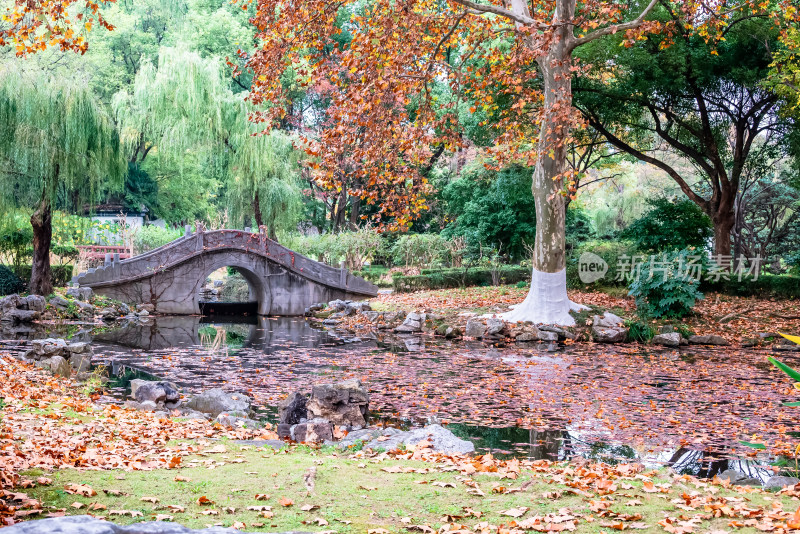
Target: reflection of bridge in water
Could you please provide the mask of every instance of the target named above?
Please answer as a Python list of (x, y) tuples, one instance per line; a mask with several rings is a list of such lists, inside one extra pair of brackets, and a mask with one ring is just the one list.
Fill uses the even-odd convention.
[(213, 321), (206, 317), (192, 316), (162, 316), (143, 324), (132, 322), (122, 327), (94, 335), (94, 341), (148, 351), (153, 351), (195, 347), (203, 345), (202, 330), (216, 324), (223, 324), (225, 328), (234, 327), (237, 334), (242, 333), (240, 347), (262, 351), (266, 354), (293, 348), (314, 348), (326, 343), (332, 343), (337, 340), (327, 331), (312, 328), (308, 322), (301, 318), (286, 317), (274, 318), (259, 316), (237, 319), (227, 318), (223, 321)]

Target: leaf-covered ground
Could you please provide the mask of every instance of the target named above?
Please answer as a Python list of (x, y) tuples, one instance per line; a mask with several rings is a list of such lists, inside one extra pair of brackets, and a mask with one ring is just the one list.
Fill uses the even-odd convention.
[[(722, 335), (734, 342), (740, 342), (759, 332), (783, 331), (800, 333), (800, 301), (784, 299), (730, 296), (716, 293), (708, 293), (704, 299), (697, 302), (692, 315), (681, 322), (700, 334), (711, 333)], [(498, 313), (508, 311), (508, 306), (523, 301), (529, 289), (513, 286), (473, 287), (381, 295), (372, 301), (373, 307), (379, 310), (427, 310), (454, 316), (461, 312)], [(635, 304), (633, 298), (625, 295), (625, 290), (614, 290), (613, 296), (608, 293), (570, 290), (570, 300), (603, 310), (613, 310), (628, 318), (635, 316)], [(655, 325), (671, 321), (654, 321)]]

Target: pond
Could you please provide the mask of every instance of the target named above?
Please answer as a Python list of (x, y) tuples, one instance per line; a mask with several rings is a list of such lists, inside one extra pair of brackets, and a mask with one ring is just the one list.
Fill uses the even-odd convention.
[[(403, 425), (436, 421), (446, 423), (456, 434), (473, 439), (480, 450), (539, 458), (557, 459), (577, 455), (607, 460), (636, 458), (649, 464), (670, 464), (691, 473), (712, 475), (736, 463), (766, 477), (758, 465), (773, 460), (778, 452), (795, 450), (796, 409), (783, 405), (792, 398), (786, 384), (777, 381), (764, 352), (723, 348), (646, 351), (639, 345), (491, 346), (478, 342), (449, 342), (426, 336), (401, 338), (377, 333), (368, 339), (350, 338), (316, 327), (302, 318), (272, 317), (207, 318), (182, 316), (151, 318), (146, 324), (130, 323), (119, 328), (77, 336), (92, 336), (97, 361), (122, 378), (143, 372), (173, 381), (187, 392), (197, 392), (217, 386), (250, 394), (268, 417), (274, 419), (277, 402), (293, 390), (309, 391), (313, 383), (358, 377), (370, 388), (372, 415), (382, 421)], [(770, 454), (747, 444), (766, 442)]]

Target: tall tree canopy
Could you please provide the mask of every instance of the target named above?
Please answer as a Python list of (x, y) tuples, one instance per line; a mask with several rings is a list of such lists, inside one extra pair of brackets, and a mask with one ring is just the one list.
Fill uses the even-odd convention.
[[(679, 20), (666, 23), (646, 20), (660, 0), (634, 1), (629, 6), (600, 0), (443, 0), (379, 0), (366, 4), (358, 0), (300, 0), (289, 3), (278, 0), (260, 0), (254, 20), (262, 45), (247, 62), (255, 73), (251, 98), (254, 103), (272, 103), (256, 120), (280, 118), (292, 100), (279, 74), (294, 66), (305, 87), (332, 87), (326, 116), (331, 126), (320, 134), (310, 151), (319, 156), (318, 181), (333, 182), (342, 168), (355, 169), (361, 178), (353, 193), (380, 205), (387, 226), (404, 227), (425, 208), (424, 195), (429, 190), (423, 172), (437, 146), (456, 147), (460, 143), (459, 112), (465, 104), (484, 114), (496, 132), (493, 153), (500, 164), (516, 162), (533, 167), (532, 189), (536, 207), (536, 238), (531, 289), (527, 300), (506, 318), (549, 323), (574, 324), (566, 291), (564, 222), (565, 216), (564, 188), (569, 175), (566, 156), (571, 130), (577, 120), (572, 107), (572, 75), (583, 67), (572, 58), (577, 48), (614, 33), (625, 35), (624, 45), (632, 45), (640, 34), (654, 29), (673, 34), (677, 26), (687, 26), (712, 38), (734, 13), (752, 3), (667, 1), (680, 15)], [(343, 46), (337, 39), (344, 27), (353, 37)]]
[[(714, 251), (719, 256), (731, 255), (731, 233), (735, 223), (736, 197), (751, 167), (777, 162), (792, 151), (787, 143), (798, 123), (780, 112), (781, 97), (764, 86), (772, 61), (772, 50), (777, 49), (780, 30), (771, 16), (758, 17), (743, 13), (724, 32), (724, 41), (713, 41), (676, 23), (676, 35), (652, 35), (632, 48), (622, 50), (613, 40), (597, 43), (585, 56), (596, 67), (590, 76), (583, 75), (576, 78), (576, 104), (591, 126), (602, 133), (613, 146), (665, 171), (679, 186), (686, 196), (703, 210), (714, 223)], [(680, 20), (680, 11), (664, 8), (658, 12), (663, 21)], [(682, 160), (690, 162), (695, 171), (688, 175), (675, 164)]]
[(112, 120), (85, 84), (67, 83), (63, 80), (48, 79), (43, 76), (35, 79), (24, 78), (14, 73), (0, 72), (0, 195), (7, 202), (26, 207), (35, 206), (31, 221), (33, 229), (33, 261), (29, 290), (33, 293), (46, 295), (52, 292), (52, 285), (49, 254), (52, 236), (52, 211), (57, 202), (68, 202), (74, 206), (81, 206), (84, 200), (92, 201), (101, 181), (108, 181), (120, 185), (125, 169), (119, 139)]

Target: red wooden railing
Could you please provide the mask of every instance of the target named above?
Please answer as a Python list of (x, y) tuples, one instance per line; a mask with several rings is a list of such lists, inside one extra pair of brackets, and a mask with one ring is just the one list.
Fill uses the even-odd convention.
[(85, 257), (91, 260), (98, 260), (96, 259), (104, 260), (106, 254), (119, 254), (119, 259), (129, 259), (132, 255), (132, 251), (129, 247), (123, 246), (112, 246), (90, 245), (85, 245), (76, 247), (83, 252)]

